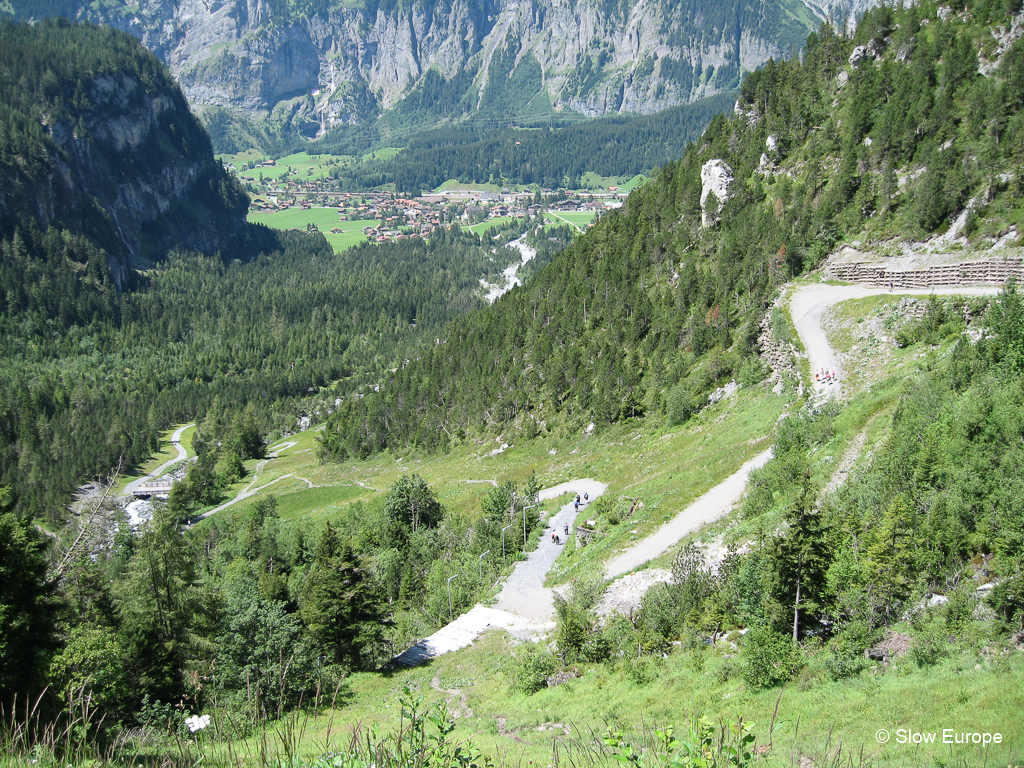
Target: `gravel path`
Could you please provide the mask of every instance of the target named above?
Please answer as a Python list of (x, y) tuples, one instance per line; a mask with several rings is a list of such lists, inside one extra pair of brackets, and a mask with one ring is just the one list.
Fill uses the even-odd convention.
[[(569, 502), (550, 518), (544, 534), (537, 548), (529, 554), (526, 560), (518, 563), (496, 599), (495, 607), (527, 618), (545, 621), (551, 620), (554, 615), (553, 591), (543, 586), (546, 576), (565, 544), (563, 531), (565, 525), (569, 525), (571, 531), (575, 526), (576, 513), (573, 502)], [(556, 498), (566, 493), (589, 495), (591, 502), (607, 489), (605, 484), (589, 479), (568, 482), (542, 491), (537, 496), (542, 501)], [(556, 545), (549, 539), (552, 531), (558, 532), (563, 538), (562, 544)], [(586, 506), (581, 503), (581, 514)]]
[(739, 470), (705, 493), (655, 532), (631, 547), (606, 564), (605, 569), (608, 579), (632, 572), (645, 563), (659, 556), (675, 543), (702, 526), (727, 514), (740, 499), (747, 485), (747, 479), (751, 470), (761, 467), (771, 458), (773, 451), (769, 448), (743, 464)]
[(177, 456), (160, 466), (144, 477), (135, 480), (127, 484), (122, 495), (127, 496), (132, 496), (137, 488), (142, 484), (160, 478), (168, 468), (186, 459), (188, 455), (187, 450), (181, 446), (182, 435), (185, 430), (196, 425), (192, 423), (183, 426), (174, 431), (171, 436), (171, 444), (177, 449)]
[(1002, 290), (1002, 286), (982, 286), (916, 289), (901, 289), (891, 292), (886, 289), (855, 285), (838, 285), (818, 284), (804, 287), (794, 292), (790, 300), (790, 311), (794, 325), (807, 353), (813, 380), (813, 372), (823, 368), (835, 370), (839, 375), (839, 381), (832, 384), (813, 382), (816, 391), (838, 397), (841, 392), (842, 371), (837, 352), (830, 346), (821, 320), (826, 310), (833, 305), (848, 300), (883, 294), (902, 295), (994, 295)]

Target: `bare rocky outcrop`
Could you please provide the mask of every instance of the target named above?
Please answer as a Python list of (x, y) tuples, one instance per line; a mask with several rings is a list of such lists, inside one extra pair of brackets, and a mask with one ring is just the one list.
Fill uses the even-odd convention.
[(787, 374), (797, 375), (797, 368), (796, 364), (798, 353), (793, 343), (784, 340), (775, 333), (771, 325), (772, 313), (768, 312), (762, 319), (758, 339), (758, 344), (761, 350), (760, 358), (772, 370), (769, 379), (772, 383), (779, 384)]
[[(702, 190), (700, 200), (702, 215), (702, 225), (706, 228), (713, 226), (720, 218), (717, 213), (730, 196), (729, 191), (734, 178), (732, 168), (722, 159), (713, 159), (705, 162), (701, 169), (701, 176)], [(709, 205), (710, 196), (714, 196), (714, 202)]]

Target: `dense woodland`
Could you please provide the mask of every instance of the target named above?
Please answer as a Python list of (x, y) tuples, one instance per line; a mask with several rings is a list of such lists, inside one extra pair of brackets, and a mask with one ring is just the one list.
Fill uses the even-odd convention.
[(304, 403), (323, 387), (343, 378), (340, 391), (373, 381), (411, 356), (422, 340), (433, 341), (453, 318), (482, 306), (479, 279), (503, 270), (519, 253), (483, 244), (479, 236), (453, 228), (426, 240), (412, 239), (383, 246), (365, 244), (336, 255), (318, 233), (263, 233), (277, 246), (248, 263), (175, 253), (131, 292), (114, 291), (101, 252), (68, 233), (18, 234), (2, 244), (0, 308), (0, 481), (14, 489), (19, 511), (58, 521), (73, 489), (87, 479), (105, 477), (119, 465), (129, 467), (151, 455), (158, 433), (172, 423), (205, 418), (210, 408), (225, 425), (245, 411), (262, 433), (292, 430), (301, 412), (324, 412), (323, 398)]
[[(535, 184), (545, 188), (581, 188), (581, 179), (588, 171), (603, 176), (629, 176), (650, 172), (683, 154), (687, 145), (699, 136), (713, 115), (731, 110), (736, 97), (731, 92), (643, 117), (610, 117), (558, 128), (515, 129), (441, 128), (412, 136), (399, 154), (387, 160), (341, 167), (332, 172), (344, 190), (367, 189), (392, 184), (399, 191), (414, 194), (437, 187), (449, 178), (466, 183)], [(334, 140), (330, 134), (315, 144), (324, 151), (351, 153), (359, 148)]]

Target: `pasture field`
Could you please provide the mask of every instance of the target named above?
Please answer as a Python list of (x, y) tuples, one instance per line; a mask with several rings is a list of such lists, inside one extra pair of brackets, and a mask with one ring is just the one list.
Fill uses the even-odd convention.
[(493, 219), (492, 219), (472, 225), (468, 229), (478, 235), (481, 235), (499, 226), (514, 220), (512, 217), (498, 217)]
[(592, 223), (596, 216), (596, 212), (557, 212), (547, 211), (544, 215), (546, 221), (558, 226), (569, 224), (582, 232)]
[(442, 183), (435, 191), (437, 193), (452, 191), (483, 192), (500, 192), (501, 186), (494, 184), (475, 184), (460, 182), (454, 179), (449, 179)]
[[(279, 211), (249, 211), (248, 220), (253, 223), (264, 224), (275, 229), (305, 229), (309, 223), (315, 224), (331, 245), (335, 252), (340, 252), (367, 239), (361, 230), (367, 226), (373, 226), (378, 223), (374, 220), (340, 221), (335, 208), (313, 207), (307, 210), (297, 207), (293, 207)], [(332, 227), (344, 230), (341, 234), (331, 233)]]
[(642, 174), (637, 174), (631, 178), (622, 176), (601, 176), (593, 172), (586, 172), (580, 179), (580, 183), (584, 190), (597, 191), (606, 191), (611, 187), (617, 187), (618, 191), (627, 193), (647, 180), (647, 177)]
[[(369, 162), (388, 159), (398, 154), (401, 150), (394, 147), (382, 147), (360, 156), (319, 154), (311, 155), (305, 152), (297, 153), (278, 158), (272, 158), (252, 150), (232, 155), (219, 155), (220, 161), (234, 164), (239, 177), (257, 184), (261, 176), (265, 180), (278, 180), (291, 170), (291, 175), (298, 180), (317, 180), (329, 177), (332, 167), (362, 162)], [(275, 166), (258, 166), (247, 170), (243, 167), (250, 162), (262, 163), (271, 159), (275, 159)]]

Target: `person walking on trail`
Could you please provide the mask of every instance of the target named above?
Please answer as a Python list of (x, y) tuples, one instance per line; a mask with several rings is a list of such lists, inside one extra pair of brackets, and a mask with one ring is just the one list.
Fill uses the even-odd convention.
[(574, 511), (578, 513), (579, 507), (579, 502), (578, 500), (574, 502)]
[(564, 526), (564, 533), (567, 538), (569, 535), (569, 528), (567, 522)]
[(554, 543), (557, 545), (561, 544), (560, 543), (560, 539), (558, 535), (556, 533), (554, 536)]
[(589, 498), (589, 493), (585, 493), (584, 496), (584, 501), (587, 502), (588, 502)]

